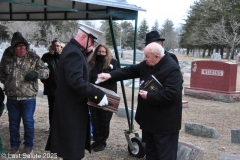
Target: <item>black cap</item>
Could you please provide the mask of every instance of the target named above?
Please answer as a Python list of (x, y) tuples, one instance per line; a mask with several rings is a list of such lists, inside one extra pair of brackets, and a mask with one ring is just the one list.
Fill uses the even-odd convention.
[(15, 32), (13, 35), (13, 37), (19, 36), (23, 37), (21, 32)]
[(165, 39), (160, 37), (160, 33), (159, 35), (158, 31), (152, 31), (146, 34), (146, 39), (144, 44), (147, 45), (152, 42), (161, 41), (165, 41)]
[(61, 42), (57, 39), (59, 38), (54, 38), (51, 43), (52, 43), (52, 44), (56, 42)]

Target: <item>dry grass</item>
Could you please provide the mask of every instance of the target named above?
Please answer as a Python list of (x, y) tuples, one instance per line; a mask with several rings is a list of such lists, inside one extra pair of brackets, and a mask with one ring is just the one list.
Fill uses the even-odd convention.
[[(231, 142), (231, 129), (240, 129), (240, 103), (227, 103), (216, 101), (197, 99), (183, 95), (183, 99), (189, 102), (189, 108), (184, 108), (182, 118), (182, 128), (180, 131), (180, 140), (182, 141), (189, 142), (203, 149), (205, 154), (205, 159), (210, 160), (219, 159), (220, 155), (224, 153), (235, 154), (240, 155), (240, 144), (234, 143)], [(114, 115), (111, 122), (111, 127), (110, 136), (107, 142), (107, 146), (105, 150), (101, 152), (93, 152), (92, 154), (86, 153), (84, 160), (129, 160), (133, 160), (138, 159), (129, 155), (127, 149), (127, 142), (124, 133), (124, 129), (129, 129), (126, 117), (125, 119)], [(44, 151), (44, 150), (48, 135), (48, 134), (43, 131), (48, 128), (48, 115), (47, 100), (37, 97), (37, 106), (35, 114), (35, 140), (34, 153), (42, 156), (48, 152)], [(184, 131), (184, 122), (194, 122), (199, 123), (213, 127), (221, 134), (222, 138), (218, 139), (214, 139), (198, 137), (187, 134)], [(0, 134), (2, 135), (5, 146), (6, 152), (10, 149), (9, 140), (8, 117), (6, 113), (0, 118)], [(189, 57), (184, 55), (177, 54), (179, 60), (191, 62), (193, 60), (198, 60), (198, 58)], [(132, 93), (131, 88), (125, 87), (127, 95), (128, 106), (130, 109), (131, 103), (131, 95)], [(240, 67), (238, 67), (237, 90), (240, 90)], [(189, 86), (190, 82), (190, 78), (184, 75), (184, 86)], [(137, 123), (133, 122), (137, 133), (142, 134)], [(134, 106), (136, 106), (136, 102), (137, 90), (135, 91)], [(21, 135), (23, 138), (23, 128), (21, 125)], [(121, 90), (119, 87), (118, 92), (121, 96)], [(120, 107), (124, 106), (123, 102), (121, 102)]]

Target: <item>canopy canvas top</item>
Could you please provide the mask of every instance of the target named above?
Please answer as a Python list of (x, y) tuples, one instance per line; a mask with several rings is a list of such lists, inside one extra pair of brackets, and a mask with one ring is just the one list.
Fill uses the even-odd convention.
[(138, 11), (147, 11), (139, 7), (135, 6), (137, 5), (130, 4), (125, 0), (0, 0), (0, 21), (33, 21), (56, 20), (107, 20), (111, 16), (113, 20), (133, 20), (137, 19), (138, 15)]

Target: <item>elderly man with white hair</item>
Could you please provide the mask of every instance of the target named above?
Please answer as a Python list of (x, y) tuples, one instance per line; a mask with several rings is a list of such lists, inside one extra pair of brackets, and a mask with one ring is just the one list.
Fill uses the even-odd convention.
[(158, 81), (164, 86), (158, 90), (153, 91), (141, 90), (141, 88), (139, 92), (137, 109), (135, 119), (140, 126), (140, 128), (142, 131), (142, 139), (146, 144), (146, 160), (177, 160), (177, 152), (179, 133), (180, 128), (181, 130), (182, 108), (182, 87), (183, 81), (181, 72), (177, 63), (174, 59), (169, 56), (169, 54), (164, 54), (164, 48), (159, 44), (155, 42), (152, 42), (145, 47), (144, 52), (145, 56), (144, 61), (138, 64), (116, 70), (109, 73), (102, 73), (98, 75), (101, 83), (111, 78), (111, 80), (123, 80), (135, 78), (140, 78), (140, 81), (148, 80), (151, 75), (154, 75)]

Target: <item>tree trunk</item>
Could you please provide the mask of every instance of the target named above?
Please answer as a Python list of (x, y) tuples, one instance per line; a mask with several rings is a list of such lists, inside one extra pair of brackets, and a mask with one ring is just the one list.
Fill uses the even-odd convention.
[(224, 58), (229, 59), (230, 55), (230, 48), (228, 47), (227, 46), (227, 50), (226, 57)]
[(211, 49), (212, 48), (208, 47), (208, 55), (206, 55), (210, 57), (211, 55)]
[(224, 48), (222, 45), (220, 48), (220, 52), (221, 58), (223, 58), (223, 54)]
[(187, 48), (186, 56), (187, 55), (188, 57), (189, 54), (189, 50), (191, 49)]
[(205, 56), (206, 51), (205, 47), (202, 54), (202, 58), (206, 57)]
[(235, 54), (234, 49), (236, 47), (232, 46), (231, 49), (231, 54), (229, 58), (230, 59), (232, 59), (233, 61), (234, 57), (234, 52)]

